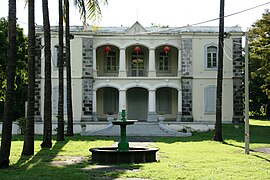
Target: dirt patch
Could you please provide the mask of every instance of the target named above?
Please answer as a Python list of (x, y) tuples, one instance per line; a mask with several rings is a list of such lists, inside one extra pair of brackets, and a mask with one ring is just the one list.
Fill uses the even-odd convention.
[(56, 166), (59, 165), (64, 165), (62, 166), (77, 164), (82, 163), (88, 159), (88, 157), (82, 156), (57, 156), (52, 159), (54, 160), (49, 163)]
[(268, 147), (266, 148), (259, 148), (254, 150), (255, 152), (259, 152), (267, 154), (270, 154), (270, 148)]

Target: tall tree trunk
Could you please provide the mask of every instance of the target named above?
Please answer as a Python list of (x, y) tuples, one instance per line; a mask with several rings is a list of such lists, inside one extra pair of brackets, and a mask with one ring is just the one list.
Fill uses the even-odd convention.
[(63, 68), (63, 4), (63, 0), (59, 0), (59, 38), (59, 51), (58, 62), (59, 80), (59, 84), (58, 103), (58, 120), (57, 137), (57, 141), (64, 141), (64, 115), (63, 111), (64, 99), (64, 87)]
[(41, 145), (42, 148), (46, 147), (47, 148), (51, 148), (52, 146), (52, 106), (51, 108), (52, 103), (51, 96), (52, 92), (51, 87), (51, 39), (50, 26), (49, 17), (48, 4), (48, 0), (42, 0), (43, 14), (43, 23), (44, 31), (45, 51), (45, 84), (44, 99), (45, 97), (44, 104), (44, 124), (43, 137), (43, 141)]
[(223, 75), (223, 57), (224, 37), (224, 1), (226, 0), (220, 0), (220, 14), (219, 35), (218, 54), (218, 66), (217, 85), (216, 104), (216, 115), (215, 134), (213, 140), (222, 142), (223, 141), (222, 134), (222, 95)]
[(73, 114), (72, 95), (72, 89), (71, 74), (70, 49), (70, 34), (69, 15), (69, 0), (65, 0), (65, 5), (66, 13), (65, 11), (66, 19), (65, 17), (66, 23), (66, 58), (67, 84), (67, 114), (68, 118), (67, 127), (67, 136), (72, 136), (74, 135), (73, 130)]
[(34, 153), (34, 115), (35, 95), (35, 10), (34, 6), (35, 4), (35, 0), (28, 0), (28, 99), (27, 114), (26, 125), (22, 155), (33, 155)]
[(0, 158), (0, 168), (5, 168), (9, 167), (9, 160), (11, 144), (12, 130), (12, 124), (14, 111), (13, 107), (14, 103), (14, 82), (16, 66), (16, 45), (17, 47), (16, 40), (16, 0), (9, 0), (9, 4), (8, 35), (9, 44), (8, 49), (8, 61), (6, 73), (7, 81), (6, 91), (6, 95), (4, 109), (4, 117), (3, 122), (2, 137), (1, 141)]

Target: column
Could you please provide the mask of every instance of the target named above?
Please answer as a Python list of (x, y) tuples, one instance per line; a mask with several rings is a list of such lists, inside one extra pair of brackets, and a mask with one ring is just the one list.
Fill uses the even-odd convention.
[(125, 109), (126, 109), (126, 90), (119, 90), (119, 106), (118, 119), (121, 119), (122, 117), (122, 110)]
[(181, 121), (182, 115), (182, 89), (180, 89), (182, 88), (178, 89), (178, 105), (177, 120), (175, 121)]
[(93, 90), (93, 98), (92, 107), (92, 111), (93, 121), (98, 121), (98, 117), (96, 116), (98, 116), (97, 111), (97, 97), (96, 90)]
[(128, 76), (126, 74), (126, 60), (125, 55), (126, 57), (125, 48), (120, 48), (120, 52), (119, 63), (119, 77), (124, 77)]
[(93, 48), (93, 76), (96, 77), (97, 77), (97, 73), (96, 60), (96, 48)]
[(156, 91), (154, 90), (149, 90), (148, 101), (148, 116), (147, 121), (157, 121), (156, 105)]
[(182, 59), (181, 61), (182, 57), (181, 49), (178, 49), (178, 77), (181, 77), (182, 73), (181, 70), (182, 72)]
[(156, 77), (155, 61), (155, 49), (151, 48), (149, 50), (149, 68), (148, 77)]

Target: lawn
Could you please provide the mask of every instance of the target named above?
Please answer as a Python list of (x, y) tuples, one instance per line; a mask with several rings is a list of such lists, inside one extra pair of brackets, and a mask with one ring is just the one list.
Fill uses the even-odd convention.
[(84, 137), (77, 135), (74, 137), (66, 137), (65, 142), (59, 142), (53, 141), (53, 149), (41, 149), (40, 146), (42, 140), (42, 136), (36, 136), (35, 147), (35, 155), (30, 157), (20, 157), (23, 144), (23, 136), (13, 136), (11, 155), (11, 162), (12, 166), (8, 169), (0, 170), (0, 180), (27, 179), (74, 179), (78, 179), (82, 180), (87, 179), (103, 179), (126, 178), (159, 179), (270, 179), (270, 154), (267, 154), (254, 151), (259, 148), (270, 148), (270, 121), (254, 120), (250, 120), (250, 147), (251, 148), (250, 155), (244, 154), (244, 125), (235, 126), (230, 124), (223, 124), (223, 133), (224, 143), (215, 142), (211, 140), (213, 136), (214, 132), (200, 133), (194, 133), (192, 137), (170, 138), (151, 138), (154, 142), (154, 146), (159, 148), (158, 157), (158, 162), (154, 163), (138, 164), (104, 165), (99, 165), (89, 162), (90, 157), (89, 148), (94, 147), (111, 146), (114, 142), (116, 138), (102, 137)]

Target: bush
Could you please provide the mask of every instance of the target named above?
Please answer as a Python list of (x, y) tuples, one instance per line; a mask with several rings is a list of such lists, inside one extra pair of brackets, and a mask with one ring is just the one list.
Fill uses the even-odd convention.
[(16, 121), (20, 128), (21, 132), (21, 134), (25, 134), (26, 124), (26, 118), (22, 117), (20, 119), (19, 117)]

